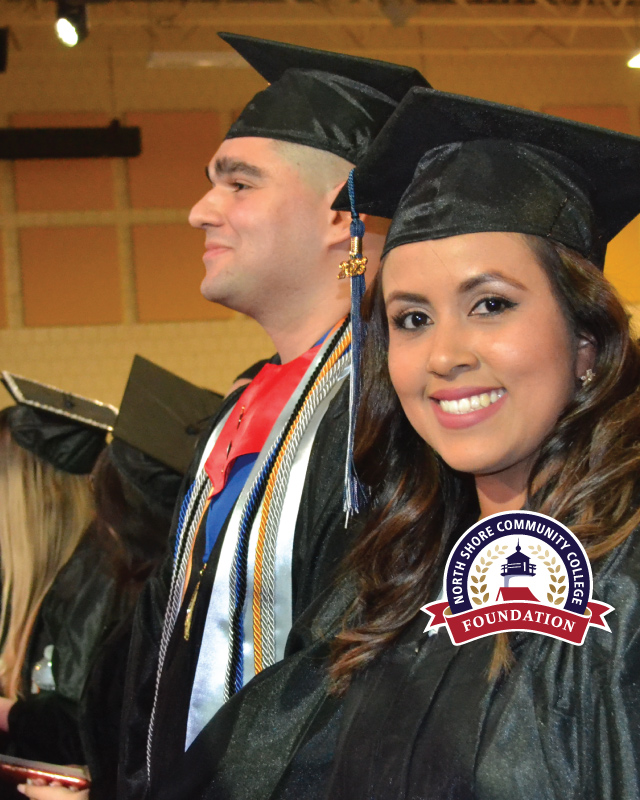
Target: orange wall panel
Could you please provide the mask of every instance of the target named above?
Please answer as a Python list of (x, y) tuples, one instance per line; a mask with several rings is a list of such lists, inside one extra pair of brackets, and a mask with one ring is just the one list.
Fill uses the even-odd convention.
[(626, 106), (566, 106), (550, 105), (542, 108), (543, 112), (557, 116), (614, 130), (625, 133), (631, 133), (631, 123), (629, 111)]
[(26, 326), (91, 325), (122, 322), (116, 231), (110, 227), (87, 227), (83, 228), (43, 228), (25, 229), (20, 232), (20, 241), (25, 319)]
[(204, 250), (204, 238), (202, 232), (191, 229), (185, 221), (184, 225), (146, 225), (133, 227), (133, 236), (138, 306), (138, 317), (141, 322), (166, 322), (232, 318), (233, 313), (220, 305), (208, 302), (201, 296), (199, 287), (204, 274), (204, 267), (201, 260)]
[(636, 218), (621, 231), (608, 245), (605, 263), (605, 275), (615, 286), (624, 301), (634, 304), (640, 303), (640, 218)]
[[(19, 160), (14, 163), (16, 188), (16, 203), (18, 211), (63, 211), (106, 210), (114, 208), (113, 180), (110, 159), (47, 159), (43, 160)], [(88, 113), (51, 113), (47, 114), (15, 114), (11, 116), (11, 127), (81, 127), (106, 126), (110, 121), (110, 117), (104, 114)]]
[(0, 328), (7, 327), (6, 304), (5, 287), (4, 264), (4, 249), (2, 239), (0, 235)]
[(128, 160), (131, 205), (135, 208), (172, 208), (191, 207), (208, 190), (204, 170), (218, 146), (223, 133), (220, 129), (219, 115), (213, 112), (148, 113), (139, 112), (127, 114), (127, 124), (142, 127), (142, 153), (140, 158)]

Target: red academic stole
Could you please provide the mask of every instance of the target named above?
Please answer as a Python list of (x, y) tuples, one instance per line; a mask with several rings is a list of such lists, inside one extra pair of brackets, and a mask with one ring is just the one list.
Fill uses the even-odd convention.
[(205, 464), (205, 469), (213, 485), (212, 497), (218, 494), (225, 487), (232, 464), (240, 456), (261, 451), (276, 421), (302, 379), (306, 371), (320, 348), (320, 343), (285, 365), (266, 364), (246, 388), (228, 418)]

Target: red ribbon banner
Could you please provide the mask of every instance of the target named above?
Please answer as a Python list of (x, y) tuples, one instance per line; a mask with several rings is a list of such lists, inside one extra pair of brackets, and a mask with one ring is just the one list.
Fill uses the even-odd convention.
[(453, 643), (459, 645), (490, 635), (510, 631), (525, 631), (545, 634), (578, 645), (583, 644), (589, 624), (610, 631), (604, 616), (614, 609), (610, 605), (592, 600), (587, 603), (588, 611), (583, 615), (535, 602), (500, 602), (452, 615), (447, 601), (434, 602), (424, 606), (420, 609), (432, 617), (424, 632), (446, 624)]

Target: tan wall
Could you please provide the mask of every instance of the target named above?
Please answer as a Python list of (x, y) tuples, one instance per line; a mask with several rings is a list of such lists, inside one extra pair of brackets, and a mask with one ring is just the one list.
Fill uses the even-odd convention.
[[(270, 341), (256, 323), (238, 315), (233, 320), (221, 321), (128, 325), (81, 326), (0, 330), (0, 360), (3, 368), (88, 396), (118, 405), (133, 357), (137, 352), (191, 381), (224, 392), (239, 372), (258, 359), (270, 356), (274, 352)], [(0, 407), (5, 396), (0, 385)]]
[[(0, 23), (13, 26), (8, 72), (0, 77), (0, 125), (102, 124), (114, 117), (143, 128), (143, 156), (133, 160), (0, 163), (0, 367), (115, 403), (119, 400), (132, 356), (136, 351), (189, 379), (224, 391), (236, 374), (252, 362), (271, 353), (270, 342), (256, 324), (222, 308), (207, 304), (200, 296), (202, 234), (187, 228), (186, 213), (206, 186), (202, 170), (237, 110), (264, 84), (249, 68), (147, 69), (146, 64), (150, 50), (223, 50), (215, 41), (215, 26), (130, 25), (118, 39), (113, 30), (96, 24), (88, 40), (71, 52), (55, 43), (49, 24), (54, 4), (0, 4)], [(279, 27), (247, 24), (253, 5), (247, 3), (244, 21), (236, 30), (305, 44), (401, 61), (419, 67), (438, 88), (544, 110), (640, 135), (640, 72), (627, 69), (621, 55), (561, 55), (557, 46), (550, 55), (489, 52), (473, 46), (487, 31), (471, 31), (467, 49), (439, 53), (428, 46), (429, 30), (378, 26), (361, 49), (347, 26)], [(640, 308), (640, 223), (633, 223), (612, 243), (606, 271), (632, 309)], [(124, 15), (138, 10), (143, 3), (116, 4)]]

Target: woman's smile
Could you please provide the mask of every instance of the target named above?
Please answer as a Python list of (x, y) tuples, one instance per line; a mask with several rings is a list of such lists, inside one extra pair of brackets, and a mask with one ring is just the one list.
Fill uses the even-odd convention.
[[(485, 421), (499, 411), (502, 406), (507, 394), (504, 388), (500, 387), (496, 389), (487, 389), (471, 392), (467, 389), (453, 390), (446, 390), (432, 394), (429, 399), (433, 403), (435, 415), (440, 424), (448, 428), (456, 429), (469, 427)], [(451, 395), (451, 399), (447, 399), (446, 395)]]

